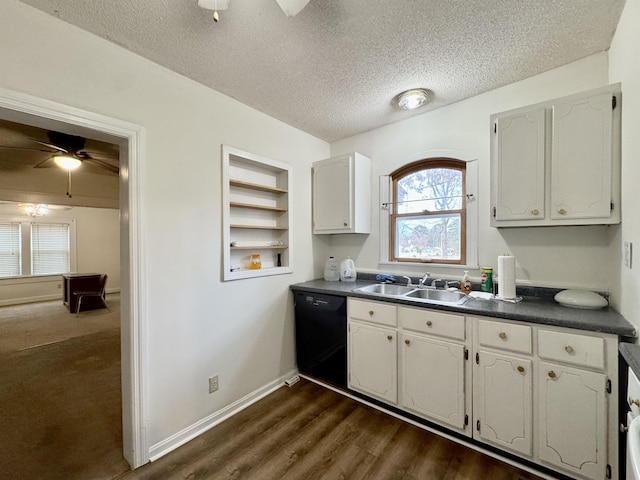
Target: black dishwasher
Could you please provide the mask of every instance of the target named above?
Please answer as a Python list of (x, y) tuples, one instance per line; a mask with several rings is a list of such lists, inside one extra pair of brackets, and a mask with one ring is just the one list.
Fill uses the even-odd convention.
[(296, 337), (296, 358), (299, 372), (303, 374), (344, 389), (347, 387), (347, 376), (346, 372), (347, 360), (346, 346), (347, 330), (346, 297), (299, 291), (294, 291)]

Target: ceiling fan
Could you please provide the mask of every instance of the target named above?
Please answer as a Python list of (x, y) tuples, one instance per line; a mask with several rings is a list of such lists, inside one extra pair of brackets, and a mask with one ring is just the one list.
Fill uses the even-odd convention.
[[(276, 0), (278, 4), (288, 18), (296, 15), (308, 4), (310, 0)], [(219, 22), (218, 10), (226, 10), (229, 6), (230, 0), (198, 0), (198, 4), (201, 8), (213, 10), (213, 15), (214, 21)]]

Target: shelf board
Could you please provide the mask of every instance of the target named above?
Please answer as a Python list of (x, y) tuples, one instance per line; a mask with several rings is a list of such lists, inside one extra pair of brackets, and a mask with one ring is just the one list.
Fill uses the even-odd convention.
[(236, 202), (229, 202), (230, 207), (241, 208), (255, 209), (260, 210), (278, 212), (287, 212), (287, 208), (275, 207), (271, 207), (259, 205), (242, 203)]
[(288, 227), (280, 226), (273, 226), (251, 225), (231, 224), (229, 228), (242, 229), (249, 229), (272, 230), (288, 230)]
[(288, 193), (288, 190), (276, 187), (274, 187), (258, 184), (236, 180), (230, 180), (230, 185), (232, 186), (250, 189), (262, 191), (266, 192), (275, 193), (281, 194)]
[(282, 250), (289, 248), (285, 245), (268, 245), (264, 246), (231, 246), (230, 249), (233, 250), (253, 250), (274, 249), (284, 249)]

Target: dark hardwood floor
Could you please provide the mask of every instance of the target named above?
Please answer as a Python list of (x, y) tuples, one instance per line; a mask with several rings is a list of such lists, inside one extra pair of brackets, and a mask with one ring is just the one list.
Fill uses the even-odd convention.
[(302, 380), (293, 386), (282, 388), (164, 457), (139, 469), (116, 477), (120, 480), (173, 479), (195, 479), (308, 480), (314, 479), (383, 480), (538, 480), (538, 477), (385, 414), (306, 380)]

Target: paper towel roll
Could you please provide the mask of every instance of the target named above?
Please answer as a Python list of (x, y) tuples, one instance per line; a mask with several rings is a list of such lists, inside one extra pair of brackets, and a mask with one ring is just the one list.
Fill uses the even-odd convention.
[(505, 299), (512, 299), (516, 298), (516, 280), (515, 257), (508, 255), (498, 256), (498, 297)]

